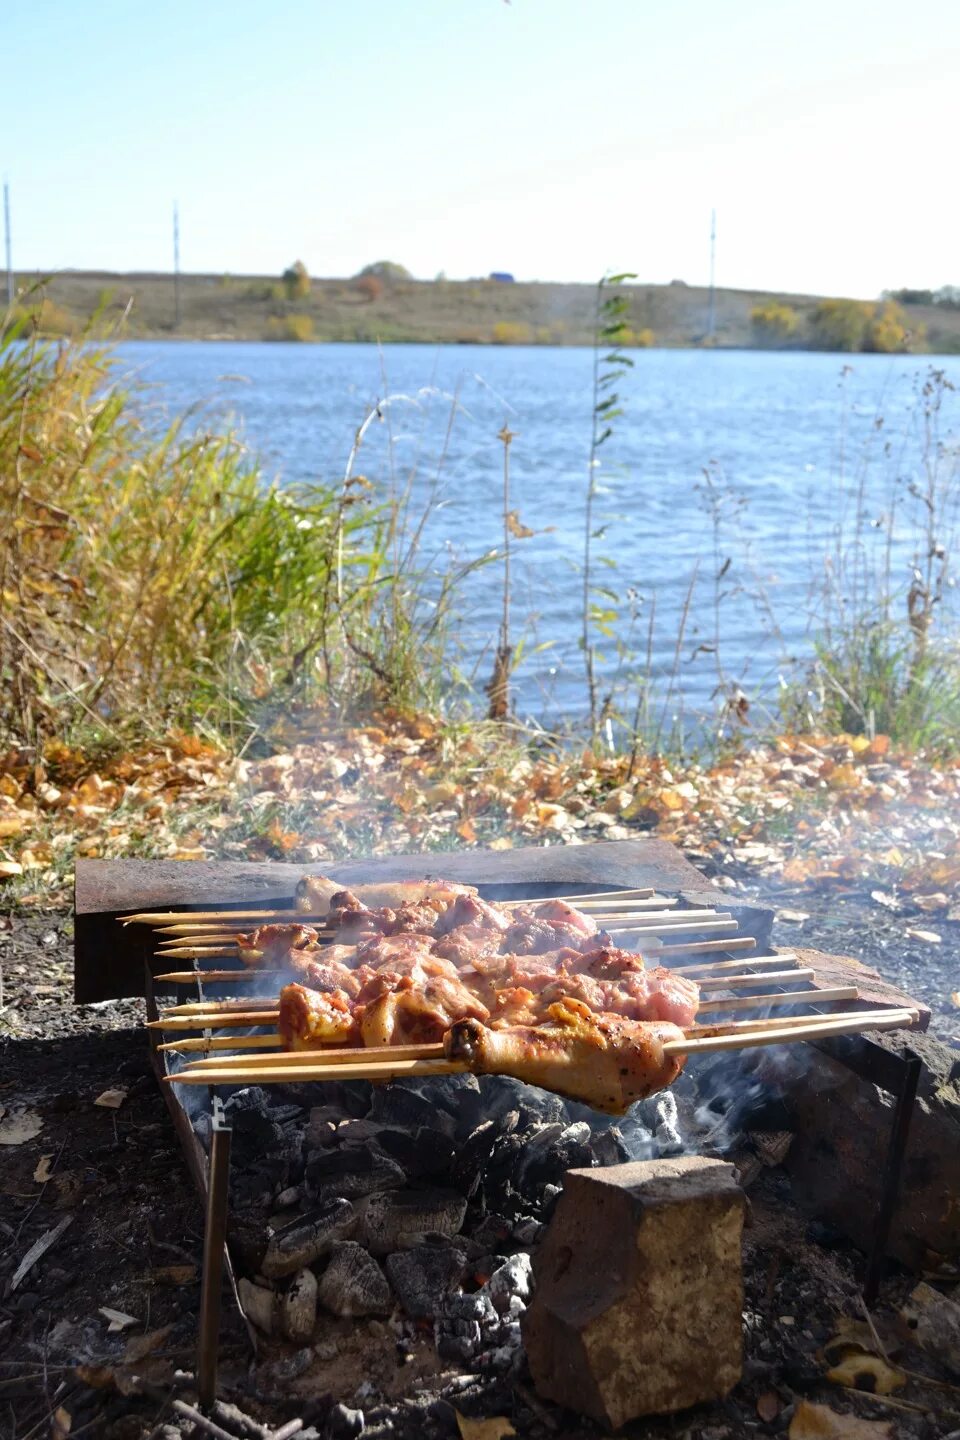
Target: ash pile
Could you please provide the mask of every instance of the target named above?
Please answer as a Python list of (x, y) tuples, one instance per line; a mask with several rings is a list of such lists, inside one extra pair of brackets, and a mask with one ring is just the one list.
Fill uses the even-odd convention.
[[(371, 1086), (365, 1082), (245, 1089), (231, 1094), (224, 1111), (233, 1131), (229, 1236), (242, 1308), (255, 1333), (262, 1389), (293, 1388), (306, 1395), (328, 1391), (358, 1400), (437, 1394), (436, 1378), (444, 1369), (488, 1380), (514, 1380), (522, 1364), (520, 1321), (531, 1294), (533, 1257), (569, 1171), (683, 1152), (677, 1096), (670, 1090), (641, 1103), (616, 1124), (586, 1108), (508, 1078), (463, 1075)], [(196, 1124), (203, 1141), (209, 1118), (201, 1114)]]

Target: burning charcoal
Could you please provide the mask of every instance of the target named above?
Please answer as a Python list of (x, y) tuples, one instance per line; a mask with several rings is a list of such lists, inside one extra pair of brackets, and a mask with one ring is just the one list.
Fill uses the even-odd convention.
[(373, 1253), (383, 1255), (418, 1245), (425, 1232), (451, 1236), (460, 1232), (466, 1213), (466, 1202), (457, 1191), (439, 1189), (392, 1191), (370, 1196), (360, 1207), (360, 1237)]
[(388, 1281), (377, 1263), (361, 1245), (347, 1240), (335, 1246), (329, 1263), (319, 1282), (318, 1293), (319, 1302), (334, 1314), (345, 1316), (388, 1314), (392, 1307), (392, 1297)]
[(298, 1218), (271, 1236), (259, 1267), (262, 1274), (269, 1278), (276, 1278), (292, 1274), (329, 1252), (335, 1244), (348, 1238), (356, 1229), (357, 1215), (356, 1208), (343, 1198), (336, 1198), (308, 1216)]
[(466, 1269), (467, 1259), (465, 1252), (453, 1246), (430, 1245), (416, 1247), (389, 1255), (386, 1260), (386, 1271), (395, 1293), (407, 1315), (414, 1319), (433, 1319), (441, 1309), (444, 1299), (461, 1281)]
[(651, 1102), (656, 1116), (656, 1123), (654, 1129), (654, 1136), (660, 1155), (680, 1154), (685, 1147), (680, 1133), (676, 1097), (667, 1091), (653, 1097)]
[(492, 1274), (483, 1289), (499, 1314), (506, 1315), (510, 1310), (512, 1300), (516, 1297), (526, 1304), (531, 1293), (533, 1271), (531, 1259), (528, 1255), (521, 1253), (512, 1257)]
[(362, 1410), (350, 1408), (342, 1404), (335, 1404), (330, 1411), (326, 1423), (326, 1434), (330, 1440), (353, 1440), (365, 1430), (365, 1416)]
[(291, 1341), (305, 1343), (311, 1338), (316, 1321), (318, 1294), (318, 1281), (312, 1270), (304, 1268), (297, 1273), (281, 1301), (282, 1323), (284, 1332)]
[(434, 1332), (437, 1351), (441, 1358), (465, 1362), (470, 1362), (481, 1344), (481, 1333), (479, 1324), (473, 1320), (439, 1319), (435, 1323)]
[(432, 1176), (448, 1178), (455, 1150), (453, 1140), (440, 1130), (420, 1127), (413, 1133), (405, 1130), (387, 1129), (379, 1131), (378, 1143), (385, 1152), (402, 1165), (408, 1176)]
[(276, 1326), (277, 1297), (274, 1291), (256, 1285), (243, 1276), (238, 1283), (238, 1294), (243, 1312), (253, 1325), (268, 1335), (273, 1334)]
[(376, 1087), (369, 1117), (383, 1127), (413, 1130), (422, 1127), (441, 1129), (452, 1138), (454, 1131), (453, 1117), (445, 1110), (438, 1107), (434, 1100), (421, 1094), (418, 1088), (400, 1081), (395, 1081), (392, 1085)]
[(493, 1120), (487, 1120), (474, 1130), (459, 1148), (455, 1156), (451, 1171), (452, 1182), (470, 1198), (478, 1189), (481, 1177), (499, 1138), (499, 1130)]
[(524, 1187), (537, 1184), (538, 1173), (540, 1179), (544, 1180), (548, 1172), (552, 1173), (554, 1167), (547, 1155), (548, 1151), (556, 1144), (565, 1129), (561, 1122), (541, 1123), (535, 1122), (533, 1126), (525, 1130), (522, 1136), (522, 1149), (517, 1158), (516, 1175), (518, 1184)]
[(361, 1147), (344, 1146), (334, 1152), (321, 1152), (310, 1159), (305, 1170), (305, 1178), (308, 1190), (319, 1200), (323, 1201), (339, 1197), (360, 1197), (404, 1185), (406, 1178), (402, 1168), (376, 1145), (368, 1144)]
[(490, 1213), (474, 1228), (472, 1238), (478, 1244), (496, 1251), (511, 1236), (511, 1224), (504, 1216), (497, 1213)]
[(617, 1126), (611, 1126), (592, 1137), (591, 1146), (595, 1163), (600, 1166), (622, 1163), (630, 1158), (630, 1153), (622, 1133)]
[(512, 1236), (523, 1245), (535, 1245), (546, 1226), (531, 1217), (525, 1217), (513, 1226)]

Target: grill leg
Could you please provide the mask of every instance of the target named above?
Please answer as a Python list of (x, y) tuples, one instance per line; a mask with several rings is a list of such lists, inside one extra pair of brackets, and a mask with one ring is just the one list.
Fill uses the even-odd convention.
[(901, 1183), (903, 1162), (921, 1069), (921, 1059), (908, 1051), (904, 1057), (901, 1083), (894, 1114), (874, 1238), (867, 1265), (863, 1294), (866, 1305), (872, 1308), (877, 1298), (891, 1226), (897, 1203)]
[(221, 1299), (228, 1212), (230, 1151), (232, 1131), (224, 1119), (222, 1101), (215, 1096), (212, 1101), (212, 1122), (207, 1197), (199, 1328), (197, 1369), (199, 1402), (202, 1408), (208, 1409), (216, 1399)]

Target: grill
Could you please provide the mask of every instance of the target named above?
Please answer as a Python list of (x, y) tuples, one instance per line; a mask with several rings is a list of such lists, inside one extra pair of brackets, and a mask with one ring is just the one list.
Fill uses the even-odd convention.
[[(83, 1002), (144, 993), (152, 1058), (194, 1179), (207, 1204), (198, 1351), (198, 1388), (204, 1405), (215, 1399), (221, 1291), (224, 1271), (236, 1298), (237, 1288), (227, 1237), (231, 1134), (223, 1099), (236, 1087), (442, 1074), (457, 1070), (432, 1046), (390, 1047), (390, 1053), (344, 1049), (334, 1053), (288, 1053), (280, 1049), (275, 998), (243, 999), (251, 974), (238, 963), (231, 937), (235, 930), (258, 919), (293, 917), (292, 891), (307, 866), (81, 860), (77, 865), (75, 994)], [(604, 906), (623, 918), (619, 940), (696, 979), (704, 996), (696, 1035), (685, 1048), (692, 1054), (802, 1039), (895, 1096), (883, 1187), (864, 1284), (868, 1304), (877, 1293), (921, 1064), (910, 1052), (897, 1056), (862, 1032), (897, 1026), (927, 1028), (927, 1008), (834, 956), (771, 947), (772, 912), (737, 901), (720, 908), (717, 892), (670, 846), (660, 841), (625, 841), (570, 848), (460, 853), (441, 857), (401, 856), (331, 867), (329, 874), (345, 885), (373, 880), (419, 879), (429, 872), (476, 884), (484, 898), (502, 901), (558, 897)], [(188, 1088), (209, 1116), (209, 1148), (202, 1145), (186, 1102)], [(138, 923), (120, 925), (117, 920), (133, 915)]]

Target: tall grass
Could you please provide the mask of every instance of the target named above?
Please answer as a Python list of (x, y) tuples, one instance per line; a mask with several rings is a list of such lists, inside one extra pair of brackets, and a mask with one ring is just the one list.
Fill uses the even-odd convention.
[(340, 484), (269, 484), (236, 435), (204, 431), (195, 415), (178, 418), (160, 435), (144, 421), (143, 386), (121, 379), (109, 345), (79, 341), (47, 342), (14, 320), (0, 344), (0, 739), (21, 744), (76, 732), (117, 739), (175, 722), (211, 727), (241, 743), (268, 709), (286, 706), (299, 697), (321, 698), (341, 712), (375, 699), (409, 708), (437, 700), (460, 567), (451, 561), (444, 570), (423, 561), (401, 497), (382, 495), (349, 471)]

